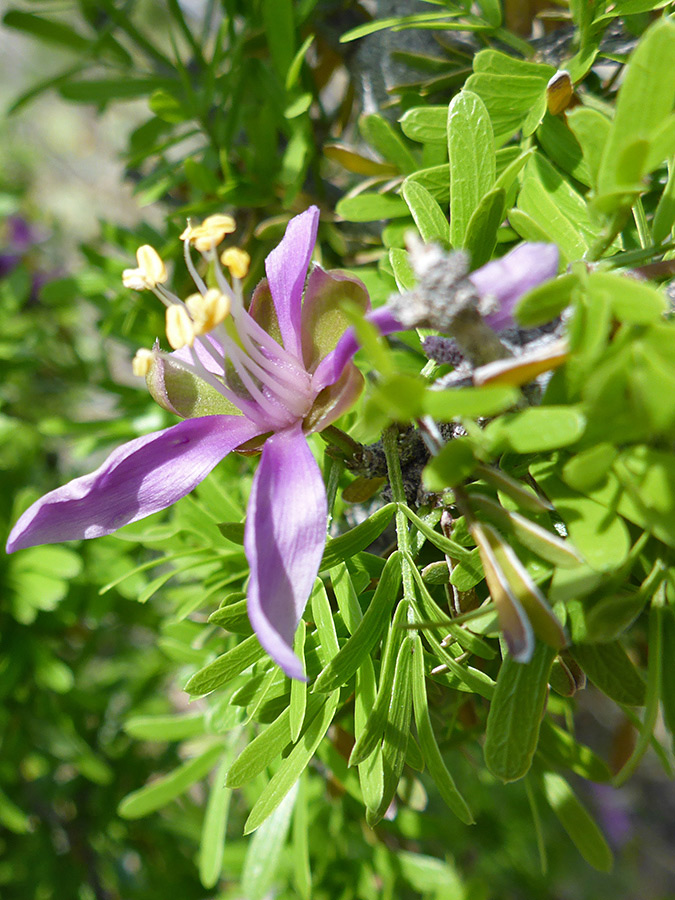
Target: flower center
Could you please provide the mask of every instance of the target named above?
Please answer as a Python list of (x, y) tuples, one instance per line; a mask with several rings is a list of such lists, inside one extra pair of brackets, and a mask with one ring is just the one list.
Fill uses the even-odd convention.
[[(241, 281), (247, 273), (250, 260), (247, 254), (238, 248), (228, 248), (219, 259), (215, 249), (226, 233), (233, 231), (233, 220), (225, 216), (212, 216), (199, 226), (190, 224), (183, 234), (185, 263), (198, 290), (184, 301), (165, 288), (166, 272), (158, 254), (148, 245), (137, 252), (138, 268), (123, 272), (123, 284), (134, 289), (151, 289), (166, 306), (166, 331), (169, 345), (180, 353), (169, 356), (173, 365), (178, 365), (207, 382), (239, 409), (242, 413), (268, 430), (278, 430), (306, 416), (314, 399), (310, 376), (301, 361), (291, 354), (260, 326), (245, 309)], [(209, 289), (195, 268), (191, 253), (192, 243), (212, 267), (218, 287)], [(140, 350), (134, 361), (134, 373), (142, 375), (150, 371), (154, 351)], [(229, 269), (231, 282), (226, 278), (221, 262)]]

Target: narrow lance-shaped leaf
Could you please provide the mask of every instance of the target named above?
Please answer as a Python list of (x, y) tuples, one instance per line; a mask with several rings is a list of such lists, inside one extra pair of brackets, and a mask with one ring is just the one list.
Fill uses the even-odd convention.
[(320, 641), (319, 654), (324, 664), (328, 664), (340, 649), (334, 624), (333, 615), (323, 582), (317, 578), (311, 597), (311, 607)]
[[(292, 741), (296, 742), (300, 734), (305, 717), (307, 701), (307, 683), (300, 679), (292, 679), (290, 691), (290, 733)], [(304, 671), (305, 667), (305, 645), (306, 627), (305, 622), (301, 618), (294, 640), (294, 651), (301, 663)]]
[[(370, 657), (366, 657), (358, 669), (356, 676), (354, 712), (354, 728), (355, 742), (358, 742), (366, 728), (369, 716), (375, 705), (377, 694), (377, 687), (373, 665)], [(382, 750), (379, 746), (375, 752), (358, 764), (358, 774), (363, 800), (367, 809), (375, 810), (379, 808), (382, 799), (384, 786), (383, 775)]]
[(231, 796), (231, 790), (226, 787), (226, 775), (231, 760), (229, 752), (223, 758), (215, 773), (209, 796), (201, 835), (199, 855), (199, 867), (200, 881), (205, 888), (210, 889), (214, 887), (218, 880), (222, 869), (228, 813)]
[(416, 727), (421, 749), (430, 775), (433, 779), (443, 799), (451, 810), (466, 824), (473, 824), (474, 818), (466, 802), (457, 788), (447, 768), (436, 741), (429, 713), (425, 680), (423, 650), (419, 635), (414, 636), (414, 652), (412, 664), (412, 685)]
[(555, 654), (554, 650), (538, 641), (530, 662), (524, 665), (507, 656), (502, 663), (488, 716), (484, 749), (485, 762), (491, 772), (506, 783), (523, 777), (529, 771), (537, 746), (542, 716), (546, 700), (549, 674)]
[(366, 520), (338, 537), (328, 541), (326, 547), (321, 564), (321, 570), (330, 569), (341, 561), (350, 558), (370, 545), (385, 529), (391, 520), (396, 506), (392, 503), (381, 508)]
[(333, 720), (340, 694), (336, 692), (327, 698), (323, 707), (310, 723), (289, 755), (281, 765), (256, 802), (245, 824), (245, 833), (247, 834), (255, 830), (271, 815), (291, 789), (310, 761)]
[(609, 872), (613, 864), (612, 852), (598, 827), (586, 809), (578, 799), (565, 779), (558, 774), (549, 772), (544, 775), (544, 793), (552, 809), (581, 854), (591, 866), (603, 872)]
[(401, 554), (397, 551), (388, 558), (370, 604), (361, 621), (346, 642), (330, 660), (316, 680), (313, 690), (327, 692), (347, 682), (380, 639), (393, 605), (397, 598), (401, 582)]
[(223, 753), (222, 743), (210, 747), (200, 755), (184, 763), (171, 773), (158, 779), (126, 796), (119, 805), (118, 812), (121, 817), (128, 819), (140, 818), (164, 806), (183, 793), (193, 784), (205, 776)]
[(411, 672), (414, 645), (410, 635), (405, 635), (397, 655), (388, 711), (382, 746), (382, 754), (384, 781), (382, 798), (377, 811), (368, 810), (366, 818), (371, 828), (383, 817), (395, 794), (405, 761), (409, 738), (412, 707), (412, 695)]
[(367, 721), (352, 750), (349, 761), (350, 766), (356, 765), (368, 758), (381, 741), (386, 724), (398, 652), (406, 633), (403, 627), (407, 623), (408, 605), (406, 600), (401, 600), (393, 617), (382, 660), (377, 696)]
[(287, 838), (298, 787), (292, 788), (277, 806), (268, 820), (250, 842), (244, 863), (241, 881), (242, 894), (249, 900), (261, 900), (268, 895), (275, 878), (281, 858), (282, 850)]
[(636, 744), (630, 757), (614, 778), (615, 785), (621, 785), (632, 775), (649, 746), (651, 741), (659, 711), (663, 665), (663, 625), (665, 618), (665, 590), (662, 586), (653, 597), (649, 620), (649, 645), (648, 672), (644, 715)]
[(194, 696), (202, 696), (222, 686), (238, 675), (263, 656), (265, 653), (256, 636), (252, 635), (199, 671), (191, 677), (185, 687), (186, 692)]

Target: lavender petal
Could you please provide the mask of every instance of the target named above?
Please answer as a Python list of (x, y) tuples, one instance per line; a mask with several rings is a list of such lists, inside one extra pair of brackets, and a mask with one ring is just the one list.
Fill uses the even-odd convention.
[(298, 359), (302, 360), (301, 331), (301, 318), (302, 296), (305, 279), (316, 239), (319, 219), (319, 209), (314, 205), (289, 221), (284, 237), (280, 243), (266, 258), (265, 266), (270, 289), (273, 298), (285, 349), (294, 354)]
[[(317, 392), (326, 386), (335, 383), (339, 378), (345, 366), (351, 359), (359, 348), (359, 344), (353, 329), (349, 328), (344, 334), (333, 351), (328, 354), (318, 366), (314, 374), (312, 382), (313, 387)], [(394, 332), (405, 330), (401, 323), (387, 307), (382, 307), (367, 314), (365, 318), (377, 327), (382, 335), (387, 335)]]
[(261, 460), (254, 479), (248, 507), (244, 544), (251, 572), (248, 594), (248, 612), (251, 623), (263, 647), (291, 678), (304, 679), (302, 666), (292, 649), (294, 634), (317, 575), (325, 544), (327, 507), (325, 489), (321, 473), (302, 432), (301, 423), (270, 436), (264, 447)]
[(556, 244), (536, 243), (523, 243), (502, 258), (488, 263), (468, 276), (470, 280), (482, 295), (491, 295), (499, 302), (499, 309), (486, 317), (486, 321), (496, 332), (515, 324), (511, 314), (517, 302), (522, 295), (539, 284), (554, 277), (557, 273), (559, 261), (559, 253)]
[(242, 416), (215, 415), (187, 420), (167, 429), (135, 439), (114, 450), (103, 464), (93, 473), (79, 477), (44, 496), (23, 513), (14, 527), (7, 543), (7, 553), (37, 545), (102, 536), (167, 507), (187, 494), (206, 477), (218, 462), (232, 450), (260, 433), (260, 428)]

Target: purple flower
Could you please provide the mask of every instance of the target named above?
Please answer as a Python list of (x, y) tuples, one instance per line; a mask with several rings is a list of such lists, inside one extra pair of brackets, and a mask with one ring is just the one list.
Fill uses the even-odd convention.
[[(370, 304), (363, 284), (347, 275), (313, 268), (304, 286), (318, 227), (319, 209), (312, 207), (290, 221), (282, 241), (266, 260), (267, 278), (256, 289), (248, 311), (243, 303), (241, 279), (248, 269), (248, 254), (232, 247), (220, 259), (230, 270), (232, 285), (225, 276), (214, 248), (235, 226), (228, 216), (211, 216), (200, 226), (189, 225), (184, 234), (185, 260), (199, 291), (184, 302), (163, 287), (168, 275), (158, 254), (149, 246), (138, 248), (138, 268), (125, 271), (123, 279), (128, 287), (151, 290), (167, 305), (167, 337), (175, 352), (140, 350), (134, 362), (135, 373), (145, 375), (152, 395), (167, 409), (190, 418), (172, 427), (131, 441), (114, 451), (97, 470), (45, 495), (22, 515), (9, 536), (7, 552), (35, 545), (102, 536), (169, 506), (190, 492), (231, 450), (263, 446), (249, 501), (244, 542), (249, 565), (248, 610), (251, 623), (263, 647), (291, 678), (304, 678), (302, 667), (292, 649), (293, 637), (319, 569), (326, 538), (326, 493), (321, 473), (308, 445), (305, 434), (325, 428), (349, 407), (362, 387), (362, 377), (350, 360), (358, 345), (352, 340), (348, 352), (336, 350), (347, 324), (337, 301), (347, 296), (366, 310)], [(207, 288), (191, 259), (191, 245), (203, 254), (216, 278), (217, 287)]]
[(556, 244), (538, 243), (523, 243), (501, 258), (493, 261), (472, 272), (468, 277), (481, 295), (494, 297), (498, 304), (498, 310), (485, 317), (488, 324), (497, 332), (517, 324), (513, 317), (513, 311), (520, 297), (541, 283), (555, 277), (559, 263), (559, 253)]

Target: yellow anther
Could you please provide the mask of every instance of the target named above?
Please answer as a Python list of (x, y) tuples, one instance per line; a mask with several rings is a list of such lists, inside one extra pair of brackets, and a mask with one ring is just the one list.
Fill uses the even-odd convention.
[(242, 279), (247, 275), (250, 264), (250, 255), (243, 249), (236, 247), (232, 247), (225, 250), (221, 256), (221, 262), (227, 267), (234, 278)]
[(166, 330), (167, 338), (171, 347), (175, 350), (180, 349), (185, 346), (192, 346), (194, 341), (195, 333), (195, 329), (192, 321), (184, 308), (176, 304), (168, 307), (166, 311)]
[(218, 289), (212, 288), (207, 291), (205, 295), (193, 294), (186, 299), (185, 304), (192, 318), (195, 335), (201, 335), (209, 332), (224, 321), (229, 314), (231, 305), (230, 298), (221, 293)]
[(181, 236), (181, 240), (189, 240), (199, 252), (206, 252), (214, 248), (223, 240), (226, 235), (235, 231), (236, 224), (233, 218), (227, 215), (217, 214), (206, 218), (201, 225), (193, 225), (189, 223)]
[(132, 368), (133, 374), (140, 377), (144, 377), (148, 375), (152, 366), (154, 358), (154, 354), (149, 349), (141, 348), (136, 353), (132, 363)]
[(122, 274), (123, 286), (136, 290), (152, 289), (158, 284), (166, 282), (168, 277), (164, 263), (155, 249), (149, 245), (142, 245), (136, 252), (138, 267), (134, 269), (125, 269)]

